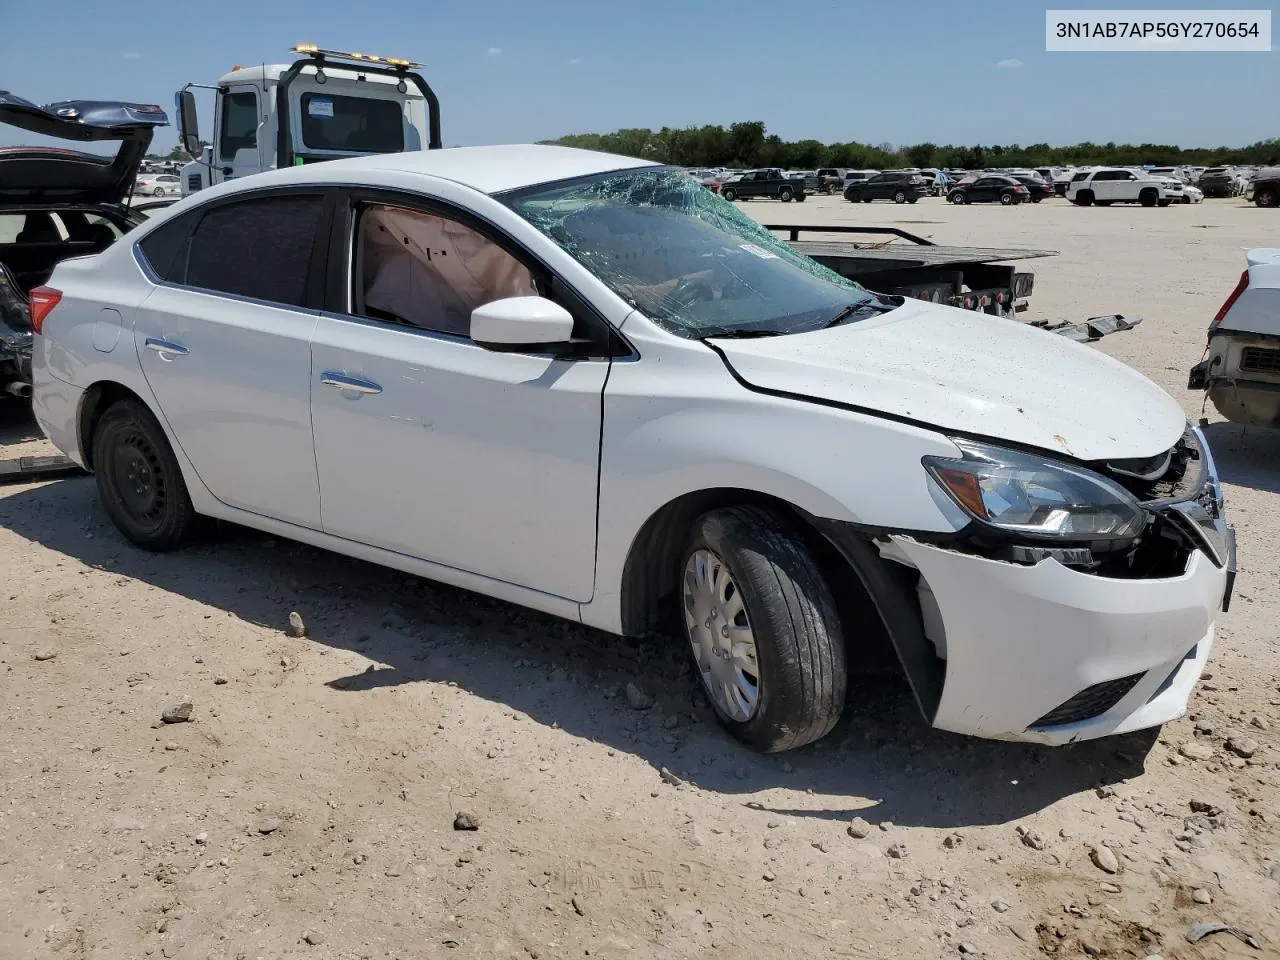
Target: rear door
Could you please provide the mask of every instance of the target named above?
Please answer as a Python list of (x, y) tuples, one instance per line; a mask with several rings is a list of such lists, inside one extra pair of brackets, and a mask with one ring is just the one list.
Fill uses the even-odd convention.
[(210, 492), (228, 506), (315, 529), (320, 527), (319, 490), (312, 437), (310, 404), (311, 342), (322, 298), (323, 272), (317, 265), (327, 253), (331, 195), (314, 187), (247, 193), (191, 212), (143, 238), (138, 245), (157, 287), (138, 310), (134, 324), (135, 344), (143, 371), (175, 439)]

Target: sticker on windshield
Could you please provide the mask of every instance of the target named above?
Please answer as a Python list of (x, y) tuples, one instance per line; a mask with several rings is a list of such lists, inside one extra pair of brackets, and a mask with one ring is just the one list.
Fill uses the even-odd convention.
[(328, 98), (322, 98), (312, 97), (308, 103), (308, 115), (312, 117), (321, 118), (333, 118), (334, 114), (334, 110), (333, 101)]
[(739, 244), (740, 248), (762, 259), (778, 259), (777, 255), (762, 248), (752, 243)]

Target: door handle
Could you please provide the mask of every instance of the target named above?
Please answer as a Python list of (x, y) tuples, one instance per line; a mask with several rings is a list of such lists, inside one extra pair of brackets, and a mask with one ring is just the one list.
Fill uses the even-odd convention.
[(362, 394), (379, 394), (383, 391), (380, 385), (372, 381), (348, 376), (338, 371), (325, 371), (321, 376), (321, 382), (325, 385)]
[(162, 359), (170, 359), (174, 356), (186, 356), (189, 352), (188, 348), (180, 344), (165, 339), (148, 337), (145, 341), (145, 347), (161, 355)]

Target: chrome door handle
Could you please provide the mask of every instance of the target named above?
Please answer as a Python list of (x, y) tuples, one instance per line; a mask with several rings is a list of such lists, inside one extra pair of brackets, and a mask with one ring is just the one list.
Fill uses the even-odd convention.
[(154, 338), (148, 337), (145, 341), (145, 347), (161, 355), (170, 354), (176, 356), (186, 356), (189, 352), (188, 348), (180, 344), (159, 338)]
[(380, 394), (382, 390), (381, 386), (374, 381), (351, 377), (337, 371), (325, 371), (321, 376), (321, 382), (326, 385), (343, 390), (347, 390), (363, 394)]

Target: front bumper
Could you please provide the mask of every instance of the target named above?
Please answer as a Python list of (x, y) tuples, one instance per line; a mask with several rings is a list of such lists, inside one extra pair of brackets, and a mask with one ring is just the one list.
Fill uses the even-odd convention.
[(945, 663), (940, 696), (931, 722), (940, 729), (995, 739), (1062, 744), (1156, 726), (1182, 715), (1210, 654), (1217, 615), (1228, 607), (1235, 574), (1235, 532), (1228, 526), (1208, 445), (1201, 444), (1207, 463), (1204, 499), (1165, 507), (1177, 511), (1204, 546), (1190, 551), (1182, 574), (1158, 579), (1118, 579), (1074, 570), (1051, 558), (1028, 567), (927, 544), (904, 535), (891, 536), (895, 547), (920, 574), (918, 593), (925, 630)]

